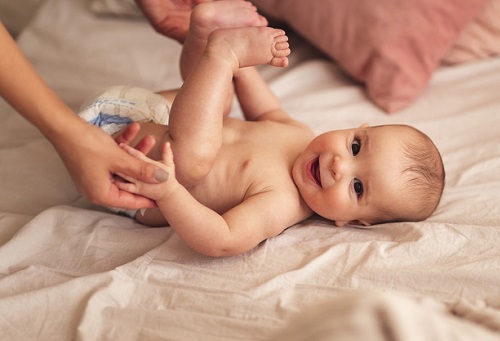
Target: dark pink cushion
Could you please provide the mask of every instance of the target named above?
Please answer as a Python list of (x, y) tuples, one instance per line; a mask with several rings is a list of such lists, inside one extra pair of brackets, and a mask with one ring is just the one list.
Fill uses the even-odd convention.
[(457, 38), (461, 32), (477, 14), (486, 0), (252, 0), (262, 12), (270, 16), (284, 21), (333, 59), (351, 76), (365, 84), (369, 97), (379, 106), (387, 112), (395, 112), (411, 104), (423, 90), (441, 59)]

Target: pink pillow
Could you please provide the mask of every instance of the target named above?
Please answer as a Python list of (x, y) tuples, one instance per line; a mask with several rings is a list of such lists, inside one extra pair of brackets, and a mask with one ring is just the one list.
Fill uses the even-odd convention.
[(493, 55), (500, 55), (500, 0), (487, 0), (486, 4), (482, 9), (478, 15), (466, 28), (460, 35), (452, 47), (443, 59), (443, 64), (455, 64), (474, 60), (489, 57)]
[(467, 24), (475, 17), (485, 0), (320, 0), (252, 0), (267, 15), (284, 21), (333, 59), (348, 73), (357, 80), (365, 83), (369, 97), (379, 106), (387, 112), (395, 112), (411, 104), (422, 91), (441, 59)]

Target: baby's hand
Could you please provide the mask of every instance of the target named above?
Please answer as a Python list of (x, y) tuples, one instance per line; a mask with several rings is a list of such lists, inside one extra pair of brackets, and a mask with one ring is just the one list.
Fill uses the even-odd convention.
[(166, 171), (168, 178), (163, 182), (156, 184), (149, 184), (123, 174), (118, 173), (116, 174), (129, 182), (125, 182), (115, 181), (116, 186), (120, 189), (135, 194), (141, 195), (156, 201), (167, 197), (179, 184), (175, 176), (175, 165), (173, 159), (173, 155), (170, 144), (171, 143), (167, 142), (163, 145), (162, 152), (162, 161), (154, 161), (140, 151), (133, 148), (121, 142), (119, 146), (131, 155), (139, 159), (153, 164)]

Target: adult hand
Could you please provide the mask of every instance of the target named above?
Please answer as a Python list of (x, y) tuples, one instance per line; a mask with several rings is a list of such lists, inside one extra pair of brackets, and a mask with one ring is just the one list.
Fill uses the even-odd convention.
[(198, 4), (203, 2), (214, 1), (212, 0), (135, 0), (138, 6), (144, 13), (155, 30), (160, 33), (183, 43), (189, 29), (190, 15), (193, 7)]
[[(62, 136), (51, 140), (68, 170), (79, 191), (95, 204), (131, 209), (148, 208), (157, 206), (152, 200), (119, 189), (116, 185), (115, 173), (122, 173), (149, 183), (157, 183), (165, 180), (168, 176), (163, 170), (151, 164), (138, 160), (127, 153), (108, 135), (98, 128), (82, 121), (82, 125), (74, 126), (69, 132), (70, 136)], [(146, 137), (136, 146), (141, 152), (146, 153), (154, 146), (155, 142), (152, 137)], [(138, 131), (138, 125), (134, 125), (134, 127), (121, 136), (120, 142), (128, 144), (134, 138)], [(60, 143), (57, 139), (63, 139)]]

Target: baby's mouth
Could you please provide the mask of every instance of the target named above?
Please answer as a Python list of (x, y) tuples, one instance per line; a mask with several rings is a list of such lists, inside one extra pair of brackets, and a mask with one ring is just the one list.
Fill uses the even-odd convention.
[(311, 167), (311, 174), (316, 184), (320, 187), (322, 187), (320, 173), (319, 161), (319, 157), (314, 160), (313, 161)]

